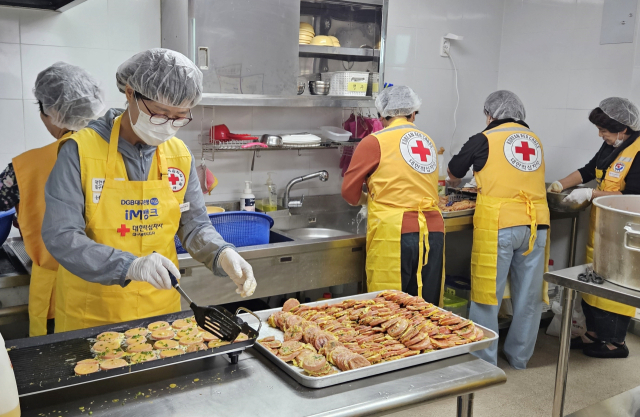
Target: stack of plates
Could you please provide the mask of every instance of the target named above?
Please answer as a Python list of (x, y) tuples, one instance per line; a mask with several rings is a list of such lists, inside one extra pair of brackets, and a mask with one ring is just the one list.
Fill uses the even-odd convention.
[(282, 135), (284, 145), (317, 145), (321, 143), (321, 138), (315, 135), (309, 134), (295, 134), (291, 135)]
[(311, 25), (307, 23), (302, 22), (300, 23), (299, 40), (299, 44), (310, 44), (315, 35), (315, 31)]
[(320, 36), (316, 36), (312, 39), (310, 43), (311, 45), (315, 45), (333, 47), (340, 47), (340, 43), (338, 39), (336, 37), (332, 36), (328, 36), (318, 35)]

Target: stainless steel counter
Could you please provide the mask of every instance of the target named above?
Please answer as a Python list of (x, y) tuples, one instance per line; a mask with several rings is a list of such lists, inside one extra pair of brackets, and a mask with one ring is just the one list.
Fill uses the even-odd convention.
[(241, 360), (236, 366), (221, 357), (186, 363), (153, 371), (128, 375), (103, 381), (21, 398), (22, 416), (52, 415), (85, 416), (91, 411), (93, 416), (211, 416), (314, 416), (332, 417), (372, 415), (453, 397), (459, 397), (459, 416), (472, 416), (472, 392), (506, 382), (506, 376), (502, 370), (470, 355), (461, 356), (321, 389), (304, 388), (252, 348), (241, 355)]
[[(554, 396), (552, 412), (553, 417), (563, 417), (570, 347), (571, 325), (572, 312), (576, 291), (594, 295), (640, 308), (640, 292), (621, 287), (606, 281), (602, 284), (588, 283), (577, 280), (577, 276), (586, 270), (587, 264), (544, 274), (544, 279), (548, 282), (564, 286), (562, 321), (561, 319), (560, 345), (556, 375)], [(598, 414), (602, 415), (619, 415), (617, 414)]]
[(640, 415), (640, 387), (635, 388), (593, 405), (585, 408), (569, 415), (566, 417), (601, 417), (605, 416), (626, 417), (636, 417)]

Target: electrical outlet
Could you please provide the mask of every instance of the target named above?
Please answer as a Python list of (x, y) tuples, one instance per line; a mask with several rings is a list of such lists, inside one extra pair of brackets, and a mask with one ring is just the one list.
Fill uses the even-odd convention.
[(447, 57), (449, 56), (450, 48), (450, 40), (444, 37), (441, 38), (440, 49), (440, 56), (443, 57)]

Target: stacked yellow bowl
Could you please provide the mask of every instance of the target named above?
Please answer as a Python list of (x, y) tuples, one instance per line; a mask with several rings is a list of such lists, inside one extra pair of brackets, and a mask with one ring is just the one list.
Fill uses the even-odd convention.
[(316, 36), (311, 40), (310, 44), (313, 45), (323, 46), (334, 47), (340, 47), (340, 43), (339, 43), (338, 39), (332, 36), (328, 36), (318, 35), (320, 36)]
[(313, 28), (310, 24), (302, 22), (300, 23), (299, 40), (299, 44), (311, 44), (312, 39), (315, 37), (315, 32)]

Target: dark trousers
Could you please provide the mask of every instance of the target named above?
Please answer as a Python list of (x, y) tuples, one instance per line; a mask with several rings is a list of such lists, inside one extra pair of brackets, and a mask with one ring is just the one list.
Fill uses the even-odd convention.
[(624, 343), (628, 327), (630, 323), (631, 317), (622, 315), (616, 313), (610, 312), (591, 306), (582, 300), (582, 306), (586, 321), (587, 330), (597, 333), (597, 338), (607, 343)]
[[(422, 296), (426, 301), (437, 305), (439, 303), (442, 281), (443, 256), (444, 244), (444, 233), (440, 232), (430, 232), (428, 235), (429, 250), (427, 264), (422, 267), (421, 272), (422, 282), (423, 286), (422, 291)], [(406, 292), (416, 297), (418, 289), (417, 280), (417, 275), (419, 259), (419, 232), (401, 234), (401, 269), (402, 291)]]

